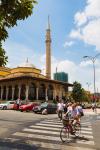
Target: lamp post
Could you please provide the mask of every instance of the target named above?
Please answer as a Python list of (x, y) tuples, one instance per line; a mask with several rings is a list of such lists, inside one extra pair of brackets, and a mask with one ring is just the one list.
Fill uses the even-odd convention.
[(94, 95), (95, 105), (96, 103), (95, 95), (96, 91), (95, 80), (95, 63), (96, 59), (100, 54), (99, 52), (98, 54), (93, 57), (91, 56), (83, 56), (84, 59), (88, 59), (92, 61), (93, 65), (93, 79), (94, 91)]

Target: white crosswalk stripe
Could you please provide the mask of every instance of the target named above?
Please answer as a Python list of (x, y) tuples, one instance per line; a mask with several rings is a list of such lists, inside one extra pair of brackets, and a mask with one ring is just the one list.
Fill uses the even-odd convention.
[(40, 121), (40, 122), (30, 126), (28, 128), (24, 128), (21, 132), (17, 132), (12, 135), (16, 140), (19, 138), (26, 138), (26, 144), (27, 142), (32, 145), (36, 145), (42, 148), (56, 150), (65, 150), (69, 149), (74, 150), (95, 150), (94, 146), (94, 142), (93, 138), (92, 129), (90, 122), (82, 122), (82, 126), (80, 138), (76, 138), (72, 136), (69, 137), (71, 137), (69, 143), (70, 143), (69, 145), (66, 143), (62, 144), (60, 137), (60, 132), (62, 125), (63, 127), (62, 122), (57, 119), (47, 119), (49, 120)]

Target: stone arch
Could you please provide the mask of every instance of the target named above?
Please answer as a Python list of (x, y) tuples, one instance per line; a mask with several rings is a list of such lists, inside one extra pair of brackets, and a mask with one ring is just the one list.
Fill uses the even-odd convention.
[(39, 89), (39, 100), (45, 100), (45, 84), (40, 84)]
[(49, 100), (53, 100), (53, 91), (54, 89), (52, 85), (49, 85), (48, 88), (47, 92), (48, 98)]
[(12, 98), (12, 86), (9, 86), (8, 89), (8, 100), (11, 100)]
[(23, 84), (21, 86), (21, 91), (20, 98), (21, 100), (25, 100), (26, 96), (26, 86), (27, 85)]
[(7, 92), (6, 87), (5, 85), (3, 88), (3, 100), (7, 99), (6, 98), (6, 90)]
[(18, 85), (15, 85), (14, 95), (14, 99), (17, 100), (18, 99), (18, 95), (19, 91)]
[(31, 83), (29, 86), (29, 95), (28, 96), (29, 100), (35, 100), (36, 98), (36, 87), (35, 83)]

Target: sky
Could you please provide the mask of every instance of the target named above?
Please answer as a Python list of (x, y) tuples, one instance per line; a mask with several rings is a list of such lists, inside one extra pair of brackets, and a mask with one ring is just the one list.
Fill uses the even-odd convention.
[[(19, 66), (25, 62), (28, 57), (30, 63), (34, 64), (37, 68), (41, 69), (43, 74), (45, 74), (45, 38), (47, 26), (48, 19), (48, 15), (50, 16), (51, 34), (52, 43), (51, 47), (52, 51), (52, 76), (56, 71), (56, 67), (59, 72), (62, 71), (68, 73), (69, 83), (76, 81), (82, 84), (82, 86), (85, 90), (89, 90), (93, 93), (93, 63), (91, 59), (83, 59), (83, 56), (89, 56), (93, 58), (100, 52), (100, 0), (42, 0), (38, 0), (38, 4), (34, 5), (33, 14), (24, 21), (18, 21), (16, 26), (8, 30), (9, 37), (3, 45), (9, 58), (8, 61), (7, 67), (15, 68), (15, 67)], [(96, 85), (96, 91), (100, 93), (100, 58), (99, 54), (95, 61)]]

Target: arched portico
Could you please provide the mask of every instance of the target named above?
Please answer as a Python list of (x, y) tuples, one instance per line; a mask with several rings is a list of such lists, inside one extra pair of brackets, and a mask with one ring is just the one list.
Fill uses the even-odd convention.
[(21, 86), (20, 98), (21, 100), (25, 100), (26, 96), (26, 86), (27, 85), (23, 84)]
[(6, 86), (4, 86), (3, 89), (3, 95), (2, 97), (5, 101), (6, 99)]
[(8, 98), (6, 99), (11, 100), (12, 98), (12, 86), (9, 86), (8, 89)]
[(15, 101), (17, 99), (18, 99), (19, 90), (18, 85), (15, 85), (14, 96)]
[(53, 100), (53, 86), (51, 85), (48, 86), (47, 95), (49, 100)]
[(36, 87), (35, 83), (30, 83), (29, 86), (29, 95), (28, 96), (29, 100), (35, 100), (36, 98)]
[(44, 84), (40, 84), (39, 89), (39, 100), (45, 100), (45, 85)]

